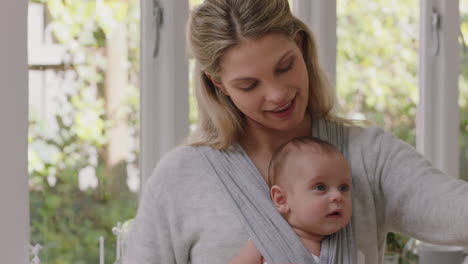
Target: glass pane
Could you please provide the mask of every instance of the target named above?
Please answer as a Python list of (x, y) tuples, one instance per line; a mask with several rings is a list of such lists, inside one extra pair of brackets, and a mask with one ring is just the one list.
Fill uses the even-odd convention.
[[(189, 8), (192, 9), (193, 7), (198, 5), (202, 3), (204, 1), (202, 0), (189, 0)], [(293, 10), (293, 1), (295, 0), (288, 0), (291, 10)]]
[(116, 259), (116, 237), (112, 229), (119, 222), (123, 222), (135, 216), (139, 187), (139, 85), (138, 81), (139, 63), (139, 43), (140, 15), (139, 0), (92, 1), (30, 0), (28, 23), (29, 76), (29, 169), (31, 244), (41, 244), (39, 256), (42, 263), (54, 264), (71, 263), (99, 263), (99, 243), (101, 235), (105, 242), (103, 247), (106, 263), (114, 263)]
[(294, 9), (294, 0), (288, 0), (289, 6), (290, 6), (290, 10), (293, 11)]
[[(417, 70), (418, 48), (419, 0), (379, 0), (375, 1), (359, 0), (337, 0), (337, 97), (340, 105), (339, 114), (347, 118), (360, 120), (364, 119), (380, 126), (392, 132), (397, 136), (410, 144), (415, 145), (415, 119), (418, 96)], [(386, 247), (388, 257), (400, 256), (400, 262), (404, 246), (410, 238), (398, 234), (388, 233)], [(416, 257), (410, 253), (405, 256), (407, 260), (415, 261)]]
[(415, 146), (415, 116), (418, 97), (417, 71), (418, 28), (419, 0), (395, 0), (391, 1), (381, 0), (376, 1), (356, 0), (337, 0), (337, 7), (337, 95), (340, 106), (339, 113), (343, 116), (353, 119), (365, 119), (383, 127), (409, 143)]
[(460, 177), (463, 179), (468, 181), (468, 47), (466, 46), (468, 42), (468, 0), (460, 0), (460, 21), (462, 37), (461, 40), (460, 63), (459, 90), (459, 106), (460, 122), (459, 129), (460, 137), (459, 135), (460, 153)]
[(204, 1), (202, 0), (189, 0), (189, 8), (192, 9), (193, 7), (198, 5), (202, 3)]
[[(189, 83), (188, 88), (189, 86), (189, 115), (190, 129), (192, 132), (195, 128), (196, 123), (198, 119), (198, 113), (197, 104), (195, 96), (195, 82), (193, 74), (194, 72), (195, 62), (193, 58), (192, 58), (190, 53), (190, 57), (188, 62), (189, 68), (189, 77), (188, 79)], [(202, 0), (189, 0), (189, 7), (191, 11), (195, 6), (201, 5), (200, 4), (204, 1)]]

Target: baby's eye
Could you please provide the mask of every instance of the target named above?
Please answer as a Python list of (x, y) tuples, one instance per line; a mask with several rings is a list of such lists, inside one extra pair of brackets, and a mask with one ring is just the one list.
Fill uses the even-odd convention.
[(339, 186), (339, 190), (342, 192), (347, 192), (349, 189), (350, 188), (349, 185), (345, 184)]
[(319, 184), (315, 186), (314, 185), (314, 190), (321, 191), (325, 191), (327, 189), (325, 185), (323, 184)]

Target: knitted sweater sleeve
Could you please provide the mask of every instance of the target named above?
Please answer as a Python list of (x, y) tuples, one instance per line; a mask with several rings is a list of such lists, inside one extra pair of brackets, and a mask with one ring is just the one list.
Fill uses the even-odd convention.
[(454, 245), (468, 245), (468, 182), (446, 175), (434, 167), (410, 145), (396, 138), (391, 134), (375, 127), (365, 129), (366, 139), (362, 139), (366, 155), (365, 159), (370, 169), (368, 177), (373, 177), (373, 189), (376, 205), (383, 207), (376, 209), (382, 217), (384, 230), (405, 234), (430, 243)]
[(180, 187), (177, 182), (181, 177), (177, 174), (182, 174), (186, 172), (181, 165), (183, 158), (177, 157), (185, 153), (176, 150), (163, 157), (156, 167), (153, 173), (146, 183), (140, 201), (136, 218), (129, 234), (128, 245), (123, 263), (128, 264), (166, 264), (189, 263), (190, 241), (181, 231), (184, 226), (181, 221), (184, 219), (180, 214), (184, 211), (180, 207), (176, 199), (171, 199), (175, 193), (180, 193)]

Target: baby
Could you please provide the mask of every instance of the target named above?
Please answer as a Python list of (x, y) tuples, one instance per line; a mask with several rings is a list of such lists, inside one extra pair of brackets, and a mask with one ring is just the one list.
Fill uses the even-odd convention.
[[(280, 146), (273, 155), (269, 165), (268, 180), (272, 202), (278, 211), (290, 225), (317, 262), (319, 261), (321, 242), (325, 237), (338, 231), (347, 225), (352, 215), (352, 203), (351, 192), (352, 182), (351, 171), (347, 161), (340, 151), (329, 143), (316, 138), (307, 137), (294, 139)], [(230, 264), (260, 264), (265, 262), (263, 258), (251, 240), (249, 240)]]

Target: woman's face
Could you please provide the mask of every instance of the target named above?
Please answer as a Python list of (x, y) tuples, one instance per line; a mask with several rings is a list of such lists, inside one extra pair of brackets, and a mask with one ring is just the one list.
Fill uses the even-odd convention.
[(293, 41), (282, 34), (270, 34), (258, 39), (244, 39), (242, 43), (227, 50), (221, 61), (220, 82), (214, 82), (226, 95), (230, 97), (239, 110), (247, 117), (247, 127), (271, 130), (286, 131), (292, 130), (299, 126), (303, 121), (308, 102), (308, 88), (309, 84), (307, 70), (302, 53), (300, 40)]

